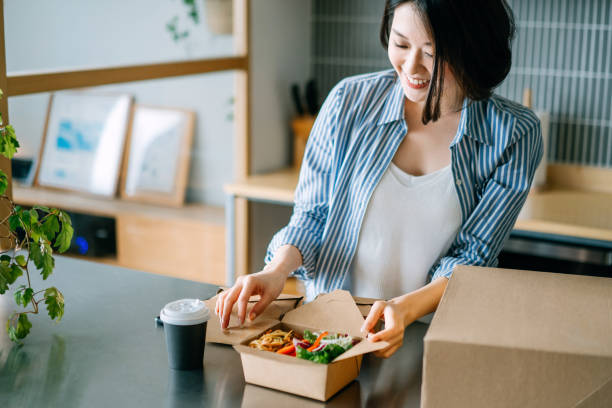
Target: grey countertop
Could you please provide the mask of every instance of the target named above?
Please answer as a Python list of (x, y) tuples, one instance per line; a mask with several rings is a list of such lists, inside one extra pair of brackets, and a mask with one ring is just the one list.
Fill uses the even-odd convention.
[(59, 324), (54, 324), (45, 313), (32, 317), (33, 329), (22, 346), (13, 346), (6, 334), (6, 319), (17, 306), (8, 294), (0, 297), (0, 407), (89, 407), (128, 406), (173, 407), (204, 406), (208, 407), (311, 406), (395, 406), (418, 407), (420, 396), (423, 338), (428, 326), (417, 322), (407, 328), (403, 347), (393, 356), (386, 360), (366, 355), (358, 378), (325, 404), (316, 401), (244, 383), (239, 355), (231, 347), (206, 343), (204, 371), (172, 371), (168, 367), (163, 330), (154, 325), (154, 318), (167, 302), (181, 298), (196, 297), (207, 299), (215, 294), (217, 286), (176, 279), (63, 257), (57, 257), (55, 273), (45, 283), (38, 277), (34, 278), (33, 286), (36, 290), (56, 285), (64, 294), (66, 301), (65, 316)]

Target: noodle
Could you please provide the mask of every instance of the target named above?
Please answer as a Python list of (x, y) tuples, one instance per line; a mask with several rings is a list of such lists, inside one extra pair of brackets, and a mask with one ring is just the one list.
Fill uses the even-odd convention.
[(288, 332), (278, 329), (273, 331), (269, 330), (257, 339), (250, 342), (249, 345), (251, 348), (255, 348), (260, 350), (271, 351), (275, 352), (284, 347), (291, 344), (294, 337), (296, 337), (292, 329)]

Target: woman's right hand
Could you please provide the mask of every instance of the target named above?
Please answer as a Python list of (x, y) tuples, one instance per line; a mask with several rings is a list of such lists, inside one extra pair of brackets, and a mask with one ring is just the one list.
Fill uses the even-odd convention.
[(277, 298), (282, 291), (288, 274), (281, 271), (275, 268), (267, 268), (262, 271), (257, 273), (239, 277), (233, 287), (223, 292), (218, 296), (215, 308), (215, 313), (220, 319), (222, 329), (226, 329), (229, 324), (231, 312), (235, 303), (238, 303), (238, 316), (240, 325), (244, 324), (249, 300), (252, 295), (260, 295), (260, 300), (251, 308), (248, 319), (253, 320), (260, 314), (261, 314), (270, 303)]

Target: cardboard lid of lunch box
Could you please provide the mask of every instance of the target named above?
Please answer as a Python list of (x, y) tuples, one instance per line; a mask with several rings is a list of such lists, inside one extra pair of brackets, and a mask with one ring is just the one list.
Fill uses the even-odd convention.
[[(271, 303), (261, 315), (252, 322), (247, 318), (244, 325), (240, 326), (237, 311), (237, 305), (234, 305), (227, 330), (221, 330), (220, 321), (218, 316), (212, 316), (207, 325), (206, 338), (206, 342), (226, 344), (237, 344), (269, 328), (278, 323), (280, 318), (288, 311), (294, 309), (301, 302), (302, 297), (293, 295), (281, 294), (276, 300)], [(206, 304), (211, 311), (215, 310), (218, 295), (205, 301)], [(259, 296), (252, 296), (249, 301), (249, 308), (253, 306), (260, 298)]]
[(605, 357), (612, 357), (612, 279), (606, 278), (542, 272), (476, 267), (460, 266), (455, 269), (424, 340), (426, 343), (434, 341), (461, 343)]
[[(342, 290), (337, 290), (326, 294), (320, 295), (313, 301), (286, 313), (282, 320), (283, 323), (293, 324), (303, 326), (317, 328), (334, 333), (348, 334), (354, 337), (361, 337), (361, 328), (364, 322), (364, 319), (360, 310), (349, 292)], [(382, 349), (390, 345), (386, 342), (380, 341), (375, 343), (365, 340), (363, 340), (336, 358), (333, 362), (342, 360), (373, 351)]]

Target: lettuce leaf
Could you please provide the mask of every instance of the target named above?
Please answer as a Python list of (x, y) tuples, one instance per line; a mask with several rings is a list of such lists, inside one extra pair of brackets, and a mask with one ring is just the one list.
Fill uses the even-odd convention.
[(304, 339), (310, 343), (312, 344), (316, 341), (317, 337), (319, 336), (313, 333), (308, 330), (305, 330), (303, 336)]
[(337, 344), (333, 344), (328, 344), (322, 349), (318, 351), (313, 351), (311, 352), (306, 349), (300, 347), (296, 347), (296, 357), (312, 361), (316, 363), (328, 364), (332, 361), (338, 356), (353, 346), (351, 344), (347, 349)]

